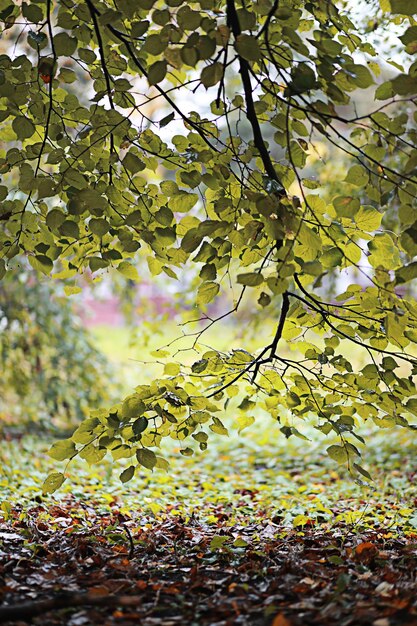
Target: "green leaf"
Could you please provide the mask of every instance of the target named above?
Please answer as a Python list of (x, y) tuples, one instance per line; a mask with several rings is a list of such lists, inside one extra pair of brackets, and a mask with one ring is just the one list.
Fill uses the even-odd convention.
[(354, 462), (353, 465), (354, 468), (364, 477), (368, 480), (371, 481), (373, 481), (371, 474), (364, 468), (360, 465)]
[(95, 272), (101, 269), (105, 268), (109, 266), (109, 260), (103, 259), (100, 257), (89, 257), (88, 262), (89, 266), (92, 272)]
[(417, 0), (390, 0), (391, 12), (393, 13), (411, 16), (417, 14)]
[(262, 292), (259, 297), (258, 302), (259, 305), (264, 308), (264, 307), (268, 306), (271, 302), (271, 296), (264, 292)]
[(156, 456), (157, 461), (155, 467), (164, 471), (167, 472), (169, 471), (169, 463), (166, 459), (162, 458), (164, 457)]
[(398, 247), (394, 243), (394, 242), (388, 233), (381, 233), (375, 235), (373, 239), (368, 244), (369, 251), (371, 253), (368, 258), (370, 264), (374, 267), (382, 266), (392, 270), (398, 268), (401, 263)]
[[(30, 22), (35, 23), (41, 22), (43, 19), (43, 12), (41, 7), (34, 4), (30, 4), (24, 3), (22, 6), (22, 13), (25, 18)], [(40, 43), (38, 38), (36, 42)]]
[(208, 437), (207, 433), (203, 432), (197, 432), (199, 433), (195, 433), (192, 435), (195, 440), (200, 443), (205, 443), (208, 441)]
[(404, 231), (401, 237), (401, 242), (402, 246), (411, 256), (415, 256), (417, 253), (417, 221)]
[(80, 425), (74, 432), (72, 436), (72, 440), (76, 443), (85, 444), (91, 443), (96, 437), (95, 428), (99, 425), (99, 420), (96, 418), (88, 418), (83, 421)]
[(183, 62), (187, 65), (194, 68), (199, 60), (199, 52), (197, 48), (193, 47), (183, 46), (180, 51), (180, 57)]
[(235, 44), (235, 48), (239, 56), (248, 61), (258, 61), (261, 57), (261, 51), (258, 40), (256, 37), (246, 34), (242, 34), (237, 37)]
[(190, 211), (194, 207), (198, 200), (198, 195), (194, 193), (188, 193), (184, 192), (182, 193), (173, 195), (170, 199), (169, 203), (169, 207), (173, 213), (180, 212), (184, 213)]
[(94, 63), (96, 60), (96, 56), (95, 52), (87, 48), (79, 48), (78, 50), (78, 54), (79, 58), (87, 63)]
[(214, 416), (213, 417), (213, 423), (209, 425), (210, 430), (211, 430), (215, 433), (221, 435), (228, 436), (228, 430), (221, 421), (221, 420)]
[(47, 214), (46, 218), (46, 222), (47, 226), (51, 229), (55, 229), (59, 227), (65, 220), (65, 215), (61, 210), (57, 209), (53, 209)]
[(366, 232), (370, 232), (374, 231), (380, 227), (382, 218), (382, 214), (378, 210), (371, 206), (366, 205), (360, 207), (359, 211), (355, 214), (355, 222), (359, 230)]
[(185, 252), (189, 253), (194, 251), (200, 244), (203, 238), (202, 234), (198, 230), (197, 228), (192, 228), (186, 232), (181, 242), (181, 247)]
[(77, 47), (77, 39), (74, 37), (70, 37), (66, 32), (61, 32), (54, 36), (53, 41), (55, 54), (58, 56), (70, 56), (76, 51)]
[(196, 187), (200, 184), (201, 180), (201, 176), (199, 172), (197, 171), (194, 171), (190, 172), (182, 172), (180, 175), (181, 181), (186, 185), (192, 188)]
[(326, 450), (329, 457), (336, 461), (338, 464), (342, 464), (348, 461), (349, 456), (345, 446), (337, 445), (331, 445)]
[(173, 121), (175, 117), (175, 113), (173, 112), (172, 112), (166, 116), (159, 121), (159, 125), (161, 129), (162, 128), (166, 126), (172, 121)]
[(245, 429), (250, 426), (255, 422), (255, 418), (253, 416), (249, 415), (243, 415), (237, 419), (238, 428), (238, 432), (239, 434)]
[(336, 247), (332, 247), (327, 250), (321, 255), (320, 260), (321, 265), (326, 269), (328, 269), (339, 266), (342, 262), (344, 258), (343, 252), (340, 248)]
[(145, 416), (141, 416), (133, 422), (132, 427), (134, 434), (137, 436), (144, 432), (147, 429), (148, 425), (148, 420)]
[(417, 262), (413, 262), (409, 264), (396, 270), (396, 283), (399, 284), (405, 283), (417, 278)]
[(48, 452), (49, 456), (58, 461), (61, 461), (72, 458), (76, 452), (76, 448), (74, 442), (69, 439), (58, 441), (52, 445)]
[(379, 0), (380, 7), (383, 13), (391, 12), (391, 7), (390, 0)]
[(136, 455), (139, 464), (148, 469), (153, 469), (157, 463), (157, 459), (155, 454), (152, 450), (145, 448), (141, 448), (137, 450)]
[(194, 451), (192, 448), (188, 447), (184, 448), (182, 448), (180, 449), (180, 453), (184, 456), (193, 456), (194, 452)]
[(134, 174), (138, 172), (143, 171), (146, 167), (144, 162), (135, 154), (129, 151), (125, 156), (122, 162), (123, 166), (130, 172)]
[(28, 259), (31, 266), (36, 270), (41, 272), (45, 274), (49, 274), (53, 268), (53, 264), (52, 260), (48, 257), (44, 255), (36, 255), (34, 256), (29, 256)]
[(344, 65), (344, 69), (348, 74), (353, 83), (358, 87), (363, 89), (371, 86), (374, 84), (374, 80), (372, 74), (366, 66), (359, 64), (349, 64)]
[(104, 236), (110, 229), (110, 226), (106, 220), (101, 218), (92, 218), (89, 222), (89, 228), (91, 232), (100, 237)]
[(224, 544), (230, 540), (229, 536), (219, 535), (214, 535), (212, 539), (211, 540), (209, 547), (211, 551), (214, 551), (219, 549), (223, 547)]
[(351, 196), (339, 196), (334, 199), (333, 204), (336, 212), (338, 216), (351, 218), (355, 216), (360, 207), (360, 202), (358, 198)]
[(316, 85), (316, 76), (314, 70), (306, 63), (300, 63), (294, 67), (291, 73), (291, 81), (289, 85), (290, 91), (295, 94), (299, 94), (312, 90)]
[(391, 83), (394, 94), (397, 94), (401, 96), (405, 96), (417, 93), (417, 82), (415, 77), (405, 74), (401, 74), (390, 81)]
[(164, 367), (164, 374), (171, 377), (172, 376), (176, 376), (181, 373), (180, 372), (181, 369), (179, 364), (177, 363), (166, 363)]
[(92, 442), (81, 449), (78, 454), (83, 459), (87, 461), (89, 465), (97, 464), (103, 459), (107, 452), (107, 449), (103, 447), (99, 447)]
[(64, 292), (66, 296), (69, 296), (77, 294), (82, 292), (82, 288), (78, 286), (74, 286), (66, 285), (64, 287)]
[(216, 279), (217, 275), (217, 270), (215, 265), (211, 263), (207, 264), (205, 264), (202, 268), (199, 275), (202, 280), (205, 281), (212, 281)]
[(199, 286), (196, 301), (197, 305), (201, 306), (210, 303), (215, 297), (219, 293), (220, 285), (215, 282), (209, 281), (203, 283)]
[[(115, 90), (122, 92), (128, 92), (132, 87), (131, 83), (126, 79), (116, 79), (118, 80), (114, 81), (114, 86)], [(117, 114), (113, 111), (111, 115), (112, 115), (116, 122), (118, 121)]]
[(193, 373), (200, 373), (206, 370), (208, 365), (208, 360), (206, 359), (201, 359), (193, 363), (193, 364), (191, 368)]
[(203, 69), (200, 76), (200, 80), (205, 87), (208, 88), (217, 84), (221, 79), (223, 75), (224, 71), (223, 64), (219, 62), (216, 62), (204, 68)]
[(294, 518), (292, 523), (295, 528), (304, 526), (310, 522), (310, 518), (306, 515), (302, 514), (297, 514)]
[(122, 275), (131, 280), (135, 281), (139, 281), (140, 279), (137, 268), (129, 262), (127, 261), (122, 261), (117, 267), (117, 269)]
[(148, 81), (150, 85), (154, 85), (159, 83), (165, 78), (167, 71), (167, 61), (157, 61), (151, 65), (148, 71)]
[(21, 116), (16, 116), (12, 122), (12, 127), (16, 135), (19, 140), (24, 140), (30, 138), (35, 132), (35, 126), (31, 120), (27, 117)]
[(248, 546), (249, 545), (248, 542), (241, 538), (236, 538), (233, 543), (233, 547), (238, 548), (243, 548)]
[(391, 81), (386, 81), (388, 82), (383, 83), (376, 89), (375, 94), (375, 99), (378, 100), (385, 100), (389, 98), (392, 98), (395, 94), (392, 83)]
[(136, 418), (144, 413), (146, 406), (142, 398), (139, 394), (135, 393), (125, 398), (120, 409), (119, 414), (124, 421), (129, 420), (132, 418)]
[(77, 74), (73, 71), (69, 69), (65, 68), (61, 68), (58, 78), (59, 80), (63, 80), (65, 83), (70, 84), (76, 81), (77, 79)]
[(299, 244), (296, 249), (296, 253), (298, 257), (302, 258), (304, 262), (309, 262), (315, 260), (321, 248), (322, 243), (319, 235), (311, 228), (304, 223), (302, 223), (299, 229), (298, 238), (297, 240)]
[(32, 46), (36, 50), (38, 46), (42, 46), (43, 48), (42, 44), (46, 44), (47, 42), (47, 38), (45, 34), (46, 33), (35, 33), (35, 31), (31, 30), (28, 33), (28, 44)]
[(153, 257), (148, 257), (147, 260), (149, 270), (152, 276), (155, 276), (160, 274), (163, 270), (163, 264), (160, 260), (156, 259)]
[(64, 474), (59, 472), (53, 472), (46, 478), (43, 484), (42, 489), (43, 494), (45, 495), (49, 493), (53, 493), (62, 486), (65, 480)]
[(129, 466), (131, 467), (126, 468), (120, 475), (119, 477), (122, 483), (125, 483), (130, 481), (133, 477), (135, 472), (135, 467), (133, 466)]
[(248, 273), (240, 274), (237, 277), (237, 283), (247, 286), (258, 286), (264, 282), (264, 279), (262, 274), (258, 272), (252, 272)]
[(345, 179), (345, 181), (356, 186), (363, 187), (368, 183), (369, 179), (369, 175), (365, 168), (360, 165), (356, 164), (351, 166)]
[(404, 35), (399, 38), (403, 43), (406, 47), (407, 54), (414, 54), (417, 50), (417, 26), (413, 26), (408, 28)]
[(0, 506), (0, 509), (2, 513), (2, 517), (6, 523), (11, 517), (12, 513), (12, 507), (11, 503), (7, 501), (3, 501)]
[(75, 239), (78, 239), (80, 236), (79, 228), (78, 224), (74, 221), (70, 220), (65, 220), (59, 227), (59, 231), (61, 235)]

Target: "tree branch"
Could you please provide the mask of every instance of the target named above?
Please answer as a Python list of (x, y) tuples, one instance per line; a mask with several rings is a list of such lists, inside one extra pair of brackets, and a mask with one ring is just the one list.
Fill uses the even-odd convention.
[(325, 324), (334, 331), (334, 333), (367, 350), (375, 352), (379, 354), (387, 355), (398, 358), (411, 364), (415, 365), (417, 361), (416, 357), (405, 352), (401, 353), (372, 346), (349, 335), (336, 327), (328, 318), (331, 317), (344, 320), (344, 318), (330, 311), (325, 311), (322, 307), (321, 303), (310, 294), (302, 285), (296, 273), (294, 276), (294, 280), (300, 290), (308, 299), (306, 299), (295, 293), (289, 292), (289, 295), (305, 303), (310, 308), (320, 314)]
[(53, 73), (57, 58), (53, 38), (53, 32), (51, 18), (51, 0), (47, 0), (47, 8), (46, 6), (47, 15), (46, 19), (52, 52), (53, 60), (51, 70), (51, 78), (49, 84), (48, 83), (49, 89), (48, 93), (49, 101), (48, 110), (45, 125), (44, 135), (41, 146), (34, 175), (36, 177), (40, 168), (41, 160), (48, 138), (50, 122), (53, 109), (53, 97), (52, 93), (53, 85)]
[[(281, 339), (284, 326), (289, 309), (289, 293), (284, 291), (282, 298), (283, 298), (279, 322), (278, 321), (277, 329), (273, 341), (269, 345), (265, 347), (257, 357), (229, 381), (211, 393), (206, 397), (210, 398), (223, 391), (241, 378), (253, 368), (254, 368), (253, 374), (251, 378), (251, 383), (254, 383), (261, 365), (272, 362), (274, 359), (279, 358), (276, 354), (276, 350), (279, 340)], [(263, 359), (263, 357), (269, 350), (269, 356)]]
[[(111, 82), (110, 84), (111, 77), (107, 67), (104, 51), (104, 47), (100, 29), (97, 19), (98, 11), (90, 0), (86, 0), (93, 23), (98, 45), (101, 64), (106, 84), (106, 89), (110, 107), (114, 109), (114, 105), (112, 95)], [(110, 134), (110, 155), (114, 154), (114, 137), (112, 131)], [(112, 167), (110, 159), (109, 172), (109, 181), (112, 185)]]
[[(281, 182), (274, 167), (264, 140), (262, 134), (254, 105), (249, 64), (247, 60), (238, 55), (240, 72), (245, 95), (247, 117), (252, 127), (254, 143), (259, 152), (261, 158), (266, 172), (269, 178), (276, 181), (281, 185)], [(233, 34), (236, 41), (242, 31), (241, 30), (234, 0), (227, 0), (227, 23)]]
[[(154, 87), (164, 98), (170, 105), (181, 117), (189, 125), (198, 133), (211, 149), (217, 152), (218, 151), (207, 138), (206, 133), (202, 130), (200, 126), (187, 117), (166, 92), (157, 83)], [(131, 44), (125, 35), (116, 29), (110, 24), (105, 25), (115, 37), (124, 44), (133, 62), (140, 71), (143, 76), (147, 77), (147, 71), (137, 57)], [(96, 8), (95, 11), (99, 14)]]
[(268, 13), (266, 20), (259, 32), (257, 33), (256, 37), (259, 39), (264, 32), (268, 33), (268, 31), (271, 20), (275, 13), (277, 9), (279, 4), (279, 0), (274, 0), (274, 4), (273, 5)]
[(270, 354), (268, 358), (263, 360), (263, 362), (259, 361), (256, 363), (252, 379), (252, 382), (254, 382), (256, 378), (261, 364), (272, 361), (276, 355), (276, 351), (279, 340), (281, 339), (284, 326), (289, 309), (290, 302), (289, 299), (289, 294), (287, 291), (283, 293), (282, 300), (282, 305), (281, 310), (280, 317), (277, 328), (274, 338), (272, 342), (265, 350), (270, 350)]
[(142, 596), (125, 596), (112, 595), (100, 596), (90, 593), (62, 593), (52, 598), (30, 602), (26, 602), (13, 605), (0, 607), (0, 622), (16, 621), (41, 615), (50, 611), (81, 606), (139, 606), (143, 601)]

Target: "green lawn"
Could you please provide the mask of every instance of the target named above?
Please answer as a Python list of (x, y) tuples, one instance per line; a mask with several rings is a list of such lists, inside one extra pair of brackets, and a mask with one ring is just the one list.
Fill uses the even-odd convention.
[[(65, 498), (68, 493), (91, 497), (105, 505), (110, 497), (120, 498), (126, 511), (139, 507), (157, 517), (172, 509), (186, 516), (193, 510), (210, 520), (216, 506), (226, 506), (237, 512), (256, 516), (261, 509), (289, 525), (302, 527), (306, 522), (330, 525), (343, 521), (355, 526), (365, 524), (388, 525), (392, 530), (407, 529), (412, 533), (417, 526), (413, 502), (417, 495), (413, 480), (415, 448), (412, 432), (399, 429), (380, 431), (363, 428), (370, 448), (363, 448), (364, 463), (376, 481), (369, 486), (356, 484), (345, 469), (339, 467), (327, 457), (325, 450), (333, 441), (321, 435), (311, 425), (303, 424), (301, 429), (311, 441), (294, 438), (286, 440), (275, 423), (267, 416), (256, 413), (256, 423), (239, 435), (232, 414), (224, 418), (231, 434), (229, 438), (213, 436), (208, 450), (191, 458), (181, 457), (178, 442), (167, 441), (166, 455), (172, 465), (170, 473), (143, 471), (143, 475), (123, 486), (117, 478), (124, 466), (119, 463), (112, 469), (107, 460), (98, 468), (89, 469), (83, 461), (76, 461), (70, 470), (70, 477), (56, 497)], [(154, 351), (167, 345), (180, 336), (183, 328), (172, 321), (165, 321), (156, 333), (145, 325), (137, 332), (124, 328), (97, 327), (92, 331), (98, 347), (109, 357), (122, 381), (125, 392), (161, 373)], [(24, 440), (21, 451), (17, 453), (15, 442), (3, 451), (5, 468), (11, 461), (15, 466), (13, 473), (4, 477), (2, 485), (6, 487), (18, 477), (18, 489), (11, 498), (22, 501), (22, 491), (35, 495), (52, 462), (45, 455), (43, 445), (34, 469), (31, 448), (35, 443), (31, 440)], [(213, 331), (200, 339), (221, 350), (239, 346), (239, 338), (227, 325), (222, 335)], [(170, 345), (172, 351), (189, 347), (195, 339), (192, 335)], [(253, 350), (267, 340), (271, 328), (263, 327), (263, 334), (250, 343)], [(193, 350), (180, 353), (182, 359), (191, 360), (196, 358)]]
[[(51, 460), (46, 453), (53, 440), (28, 438), (4, 442), (0, 450), (0, 497), (4, 513), (16, 504), (24, 510), (40, 500), (49, 503), (72, 497), (87, 499), (104, 508), (116, 497), (124, 511), (140, 510), (158, 518), (170, 511), (186, 517), (195, 512), (209, 522), (215, 520), (217, 507), (226, 508), (232, 517), (243, 516), (249, 521), (262, 513), (288, 526), (302, 529), (304, 525), (322, 524), (327, 527), (344, 522), (355, 528), (363, 524), (387, 526), (394, 532), (401, 530), (414, 532), (417, 527), (417, 516), (414, 512), (417, 491), (413, 478), (415, 470), (415, 446), (412, 442), (413, 432), (399, 429), (376, 432), (364, 428), (370, 447), (363, 449), (364, 463), (376, 480), (368, 486), (356, 484), (343, 466), (339, 467), (326, 456), (326, 447), (334, 442), (316, 431), (311, 425), (302, 424), (302, 430), (311, 441), (294, 438), (286, 439), (280, 431), (280, 425), (257, 411), (255, 423), (239, 435), (232, 410), (224, 419), (230, 433), (229, 438), (212, 435), (208, 450), (190, 458), (181, 456), (179, 442), (169, 440), (162, 451), (171, 464), (170, 473), (144, 471), (124, 486), (117, 477), (129, 461), (118, 461), (113, 468), (107, 458), (97, 467), (89, 468), (85, 462), (76, 459), (67, 469), (68, 478), (63, 487), (56, 495), (49, 497), (40, 496), (41, 485), (48, 471), (55, 468), (60, 471), (64, 466)], [(109, 357), (124, 388), (121, 393), (150, 380), (160, 367), (151, 353), (165, 345), (181, 334), (181, 329), (172, 322), (167, 322), (156, 335), (145, 328), (141, 328), (141, 336), (132, 341), (132, 332), (124, 328), (96, 327), (93, 332), (96, 343)], [(212, 340), (220, 350), (239, 345), (230, 331), (221, 336), (217, 333), (203, 338), (208, 342)], [(193, 338), (180, 341), (175, 349), (188, 347)], [(194, 352), (182, 352), (181, 357), (195, 359)], [(258, 337), (254, 345), (266, 338)]]
[(74, 461), (67, 470), (68, 480), (54, 496), (41, 496), (41, 484), (51, 467), (61, 470), (63, 464), (52, 461), (46, 454), (48, 442), (26, 437), (19, 441), (4, 442), (0, 452), (0, 481), (2, 508), (4, 512), (16, 506), (23, 512), (39, 501), (46, 505), (72, 498), (99, 506), (104, 512), (115, 500), (125, 514), (145, 514), (160, 520), (169, 513), (187, 518), (193, 513), (209, 523), (216, 523), (219, 511), (226, 512), (232, 525), (239, 519), (246, 525), (266, 516), (284, 527), (302, 530), (304, 526), (318, 526), (328, 529), (338, 525), (347, 526), (353, 531), (365, 527), (388, 528), (392, 533), (417, 531), (415, 465), (415, 447), (406, 431), (386, 431), (383, 435), (375, 433), (365, 454), (365, 463), (375, 479), (369, 486), (356, 484), (345, 470), (334, 464), (325, 453), (325, 441), (314, 440), (307, 442), (292, 438), (287, 441), (271, 421), (262, 420), (240, 436), (233, 429), (229, 438), (214, 438), (207, 451), (190, 458), (181, 457), (176, 443), (168, 447), (167, 457), (171, 465), (169, 473), (145, 470), (124, 486), (117, 477), (124, 466), (119, 461), (113, 469), (108, 459), (91, 469), (84, 461)]
[[(204, 323), (181, 325), (173, 319), (163, 319), (157, 324), (143, 321), (140, 326), (131, 328), (125, 327), (112, 327), (104, 325), (97, 326), (91, 329), (93, 339), (97, 347), (103, 351), (115, 368), (117, 376), (126, 392), (139, 384), (149, 383), (157, 375), (161, 375), (162, 367), (158, 362), (157, 351), (168, 349), (173, 357), (184, 363), (189, 364), (198, 359), (198, 353), (193, 347), (199, 333), (204, 327)], [(244, 324), (235, 326), (229, 324), (215, 325), (199, 336), (196, 348), (203, 351), (210, 348), (226, 351), (236, 348), (244, 348), (248, 350), (256, 350), (268, 343), (273, 335), (274, 329), (273, 324), (267, 323), (261, 326), (252, 339), (242, 339), (241, 334)]]

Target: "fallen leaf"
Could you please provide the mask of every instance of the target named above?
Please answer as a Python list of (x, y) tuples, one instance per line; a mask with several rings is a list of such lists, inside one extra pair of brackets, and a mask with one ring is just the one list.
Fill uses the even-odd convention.
[(282, 613), (279, 613), (274, 619), (271, 626), (292, 626), (292, 622)]
[(356, 554), (361, 554), (365, 551), (373, 550), (377, 550), (376, 546), (373, 543), (369, 542), (364, 542), (356, 546), (355, 550)]

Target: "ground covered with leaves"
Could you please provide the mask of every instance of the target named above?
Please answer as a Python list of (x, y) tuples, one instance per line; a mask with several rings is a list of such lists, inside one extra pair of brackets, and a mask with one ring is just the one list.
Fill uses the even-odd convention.
[(385, 437), (376, 434), (366, 458), (375, 482), (360, 486), (326, 457), (323, 443), (287, 441), (272, 428), (214, 446), (199, 458), (173, 457), (171, 473), (153, 472), (122, 485), (105, 462), (98, 471), (81, 464), (72, 469), (72, 477), (54, 497), (42, 497), (40, 487), (50, 462), (45, 452), (47, 446), (28, 438), (6, 442), (2, 445), (0, 551), (1, 623), (81, 626), (86, 625), (175, 624), (222, 625), (235, 624), (289, 626), (312, 624), (417, 625), (417, 501), (415, 449), (409, 433), (386, 431)]

